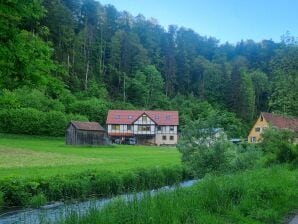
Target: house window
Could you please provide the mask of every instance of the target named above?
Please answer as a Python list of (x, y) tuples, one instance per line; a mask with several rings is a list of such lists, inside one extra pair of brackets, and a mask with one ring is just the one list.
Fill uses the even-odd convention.
[(162, 140), (167, 140), (167, 136), (165, 135), (163, 135), (162, 138)]
[(150, 126), (148, 125), (139, 125), (138, 127), (138, 131), (150, 131)]
[(132, 127), (131, 125), (127, 125), (127, 130), (130, 131), (131, 131)]
[(260, 132), (261, 130), (261, 128), (260, 127), (256, 127), (255, 130), (256, 132)]
[(174, 136), (170, 136), (170, 140), (173, 141), (174, 140)]
[(170, 131), (174, 131), (174, 126), (170, 126)]
[(251, 137), (251, 142), (256, 142), (256, 137)]
[(161, 126), (157, 126), (157, 131), (161, 131)]
[(119, 131), (120, 129), (120, 125), (112, 125), (112, 130), (115, 131)]
[(147, 117), (148, 116), (144, 115), (142, 117), (142, 122), (147, 122)]

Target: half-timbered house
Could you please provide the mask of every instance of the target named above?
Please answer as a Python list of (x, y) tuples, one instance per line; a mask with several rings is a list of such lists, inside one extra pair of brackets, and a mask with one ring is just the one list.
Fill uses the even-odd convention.
[(179, 120), (178, 111), (152, 111), (130, 110), (109, 110), (107, 119), (106, 123), (108, 128), (108, 135), (113, 139), (121, 139), (133, 137), (136, 138), (138, 144), (170, 145), (176, 145), (178, 139), (177, 128), (178, 130)]

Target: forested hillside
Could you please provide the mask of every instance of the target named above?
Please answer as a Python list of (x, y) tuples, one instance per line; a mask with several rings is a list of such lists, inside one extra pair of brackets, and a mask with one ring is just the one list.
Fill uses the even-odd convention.
[(0, 2), (0, 131), (16, 133), (58, 135), (63, 134), (65, 124), (72, 119), (105, 122), (107, 110), (113, 108), (122, 109), (133, 108), (179, 110), (181, 126), (199, 118), (212, 116), (215, 120), (214, 126), (224, 127), (230, 136), (245, 136), (248, 126), (260, 111), (269, 111), (298, 116), (298, 47), (296, 39), (287, 34), (282, 37), (279, 44), (267, 39), (257, 43), (251, 40), (240, 41), (236, 44), (220, 43), (216, 38), (202, 36), (191, 29), (172, 25), (167, 28), (160, 26), (155, 19), (147, 19), (141, 15), (134, 17), (127, 12), (118, 12), (113, 5), (103, 5), (93, 0), (47, 0), (23, 1), (14, 0)]

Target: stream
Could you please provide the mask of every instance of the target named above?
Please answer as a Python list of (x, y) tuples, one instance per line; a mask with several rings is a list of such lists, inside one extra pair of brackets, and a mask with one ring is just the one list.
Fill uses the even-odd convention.
[(54, 223), (68, 216), (73, 213), (77, 213), (80, 217), (81, 216), (87, 213), (91, 209), (99, 209), (112, 201), (116, 198), (118, 199), (122, 199), (126, 201), (131, 201), (136, 198), (140, 199), (147, 194), (154, 195), (160, 192), (172, 191), (178, 188), (183, 188), (192, 186), (198, 180), (188, 180), (176, 185), (170, 186), (165, 186), (155, 190), (132, 193), (120, 195), (110, 198), (93, 199), (85, 201), (81, 201), (74, 203), (66, 204), (57, 202), (57, 203), (46, 205), (39, 208), (34, 209), (30, 208), (8, 212), (0, 215), (0, 224), (27, 224)]

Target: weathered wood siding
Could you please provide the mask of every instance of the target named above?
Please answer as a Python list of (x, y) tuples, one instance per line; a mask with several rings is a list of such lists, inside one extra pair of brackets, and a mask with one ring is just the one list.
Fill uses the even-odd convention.
[(75, 128), (71, 123), (68, 128), (66, 130), (66, 144), (73, 145), (104, 145), (109, 144), (109, 141), (105, 131), (93, 131), (79, 130)]

